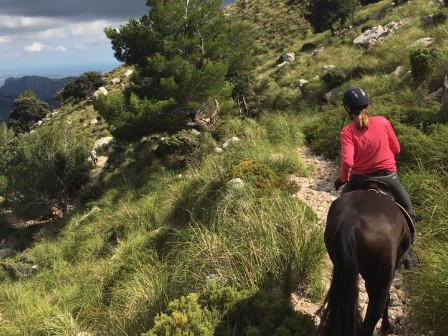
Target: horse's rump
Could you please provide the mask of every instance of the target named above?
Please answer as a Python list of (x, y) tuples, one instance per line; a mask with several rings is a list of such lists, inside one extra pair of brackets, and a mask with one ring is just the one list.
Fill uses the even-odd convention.
[[(324, 238), (326, 247), (333, 264), (333, 277), (327, 297), (318, 334), (324, 336), (346, 336), (371, 335), (383, 311), (387, 311), (388, 296), (390, 287), (396, 268), (402, 263), (404, 256), (410, 245), (410, 235), (406, 220), (401, 211), (394, 201), (373, 191), (358, 190), (343, 194), (331, 204), (328, 214)], [(364, 321), (361, 326), (358, 310), (358, 273), (364, 278), (369, 296), (369, 305), (368, 312)]]

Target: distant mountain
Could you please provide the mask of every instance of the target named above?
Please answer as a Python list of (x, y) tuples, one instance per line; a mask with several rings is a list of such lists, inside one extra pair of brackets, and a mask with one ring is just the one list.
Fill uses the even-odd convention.
[(53, 99), (54, 95), (68, 83), (77, 77), (67, 77), (58, 79), (54, 79), (38, 76), (25, 76), (20, 78), (14, 78), (10, 77), (5, 80), (4, 85), (0, 89), (0, 122), (8, 119), (9, 115), (14, 99), (23, 92), (27, 90), (31, 90), (35, 92), (36, 96), (47, 103), (51, 109), (57, 106), (57, 102)]

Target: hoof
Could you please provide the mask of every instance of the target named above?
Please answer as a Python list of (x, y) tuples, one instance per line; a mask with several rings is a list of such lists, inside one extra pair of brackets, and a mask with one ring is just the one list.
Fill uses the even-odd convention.
[(396, 330), (396, 329), (393, 324), (389, 324), (388, 326), (383, 326), (381, 327), (381, 331), (383, 334), (384, 335), (394, 334)]
[(413, 250), (414, 249), (410, 249), (407, 253), (404, 260), (403, 264), (405, 269), (411, 269), (419, 265), (420, 262), (417, 256)]

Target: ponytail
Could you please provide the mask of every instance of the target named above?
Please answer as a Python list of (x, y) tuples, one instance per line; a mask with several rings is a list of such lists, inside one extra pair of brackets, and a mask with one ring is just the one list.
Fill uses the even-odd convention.
[(369, 119), (366, 108), (365, 108), (360, 111), (351, 114), (355, 116), (354, 117), (353, 121), (354, 121), (358, 129), (363, 130), (365, 130), (369, 128)]

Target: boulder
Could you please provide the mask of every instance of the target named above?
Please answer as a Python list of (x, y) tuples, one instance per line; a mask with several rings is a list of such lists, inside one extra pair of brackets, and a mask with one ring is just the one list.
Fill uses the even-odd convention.
[(359, 47), (368, 49), (397, 31), (403, 26), (404, 22), (402, 19), (400, 22), (391, 22), (384, 26), (380, 25), (374, 27), (370, 29), (365, 31), (360, 35), (354, 39), (353, 44), (354, 47)]
[(93, 149), (97, 150), (103, 147), (108, 145), (113, 141), (113, 137), (109, 136), (110, 137), (103, 137), (99, 139), (94, 143), (93, 148)]
[(101, 87), (93, 94), (94, 98), (96, 98), (101, 94), (108, 96), (108, 92), (106, 88), (105, 87)]
[(418, 46), (428, 46), (432, 44), (434, 42), (434, 38), (430, 37), (423, 37), (425, 38), (421, 38), (413, 43), (413, 45)]
[(125, 78), (129, 77), (133, 74), (133, 70), (129, 70), (125, 72), (124, 75)]

